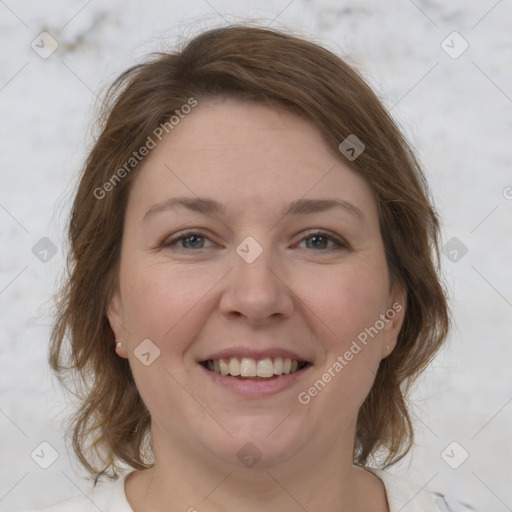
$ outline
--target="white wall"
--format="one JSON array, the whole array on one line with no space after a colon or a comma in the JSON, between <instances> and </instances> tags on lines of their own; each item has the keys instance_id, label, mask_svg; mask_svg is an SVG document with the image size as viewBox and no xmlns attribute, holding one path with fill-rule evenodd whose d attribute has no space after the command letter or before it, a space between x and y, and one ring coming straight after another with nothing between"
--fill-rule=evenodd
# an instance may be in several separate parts
<instances>
[{"instance_id":1,"label":"white wall","mask_svg":"<svg viewBox=\"0 0 512 512\"><path fill-rule=\"evenodd\" d=\"M113 78L142 55L204 28L249 17L277 27L283 25L313 36L338 53L348 54L358 65L413 141L425 166L442 217L445 242L456 236L469 250L457 263L442 257L451 293L455 325L449 344L426 373L416 391L417 445L408 460L393 469L422 485L451 494L483 511L512 510L512 329L512 188L512 115L512 5L511 1L369 0L286 0L231 2L220 0L161 1L8 1L0 3L1 48L0 65L1 152L0 224L2 229L0 379L0 510L16 510L49 504L88 489L88 484L73 472L63 442L62 420L68 399L50 377L46 357L50 319L48 304L64 262L63 229L77 171L82 161L93 120L95 97ZM46 471L32 461L31 452L45 440L59 452L58 460ZM29 45L43 31L49 31L60 46L48 59L42 59ZM467 462L452 470L439 454L454 440L470 454ZM455 30L470 44L462 55L454 60L441 47L442 41ZM44 236L57 247L57 254L45 263L36 258L31 249ZM445 44L452 53L463 47L451 36ZM448 454L459 457L460 447Z\"/></svg>"}]
</instances>

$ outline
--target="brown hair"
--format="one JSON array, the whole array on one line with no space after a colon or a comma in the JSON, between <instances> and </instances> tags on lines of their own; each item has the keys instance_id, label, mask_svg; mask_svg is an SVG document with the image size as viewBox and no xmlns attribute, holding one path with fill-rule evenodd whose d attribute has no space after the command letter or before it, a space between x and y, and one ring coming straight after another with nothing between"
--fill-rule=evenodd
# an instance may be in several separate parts
<instances>
[{"instance_id":1,"label":"brown hair","mask_svg":"<svg viewBox=\"0 0 512 512\"><path fill-rule=\"evenodd\" d=\"M125 211L130 187L138 168L119 174L131 155L147 143L148 137L192 98L199 102L212 97L233 97L276 104L296 112L318 127L331 147L338 151L338 144L353 133L365 144L365 151L348 165L363 176L374 191L378 206L382 236L391 278L407 292L405 319L394 352L381 362L372 388L359 411L354 451L354 463L364 467L379 449L385 450L384 468L402 458L412 446L413 432L405 398L412 382L434 357L447 335L449 319L445 295L437 272L439 227L422 170L402 134L367 84L346 62L323 47L281 31L238 25L203 32L185 44L179 52L154 54L150 59L123 72L108 90L102 113L100 134L85 163L71 213L69 232L71 248L68 258L68 274L58 302L57 321L51 337L50 364L63 381L68 372L79 379L81 403L73 419L73 449L96 481L103 475L115 478L122 462L138 470L151 465L150 416L138 392L127 360L117 356L113 348L115 339L105 312L116 283ZM108 181L114 185L98 195ZM112 182L115 174L123 179Z\"/></svg>"}]
</instances>

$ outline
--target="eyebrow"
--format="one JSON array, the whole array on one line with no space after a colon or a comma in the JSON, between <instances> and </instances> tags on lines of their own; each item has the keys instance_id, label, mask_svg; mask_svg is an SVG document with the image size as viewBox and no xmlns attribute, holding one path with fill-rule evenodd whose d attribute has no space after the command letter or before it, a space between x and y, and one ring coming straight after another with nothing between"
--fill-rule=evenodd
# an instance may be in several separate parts
<instances>
[{"instance_id":1,"label":"eyebrow","mask_svg":"<svg viewBox=\"0 0 512 512\"><path fill-rule=\"evenodd\" d=\"M363 221L366 220L365 216L359 208L352 204L344 200L338 199L299 199L292 202L283 209L281 213L282 217L291 216L304 215L323 212L330 209L336 208L340 208L355 217ZM171 210L179 206L183 207L191 211L209 215L221 216L226 214L226 209L222 204L212 199L196 197L176 197L154 205L145 213L143 220L159 212Z\"/></svg>"}]
</instances>

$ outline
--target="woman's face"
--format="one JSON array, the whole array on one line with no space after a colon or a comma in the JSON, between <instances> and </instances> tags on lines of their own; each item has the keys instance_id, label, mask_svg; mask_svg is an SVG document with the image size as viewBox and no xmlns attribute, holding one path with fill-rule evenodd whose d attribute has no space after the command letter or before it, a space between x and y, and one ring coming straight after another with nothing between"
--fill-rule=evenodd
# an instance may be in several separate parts
<instances>
[{"instance_id":1,"label":"woman's face","mask_svg":"<svg viewBox=\"0 0 512 512\"><path fill-rule=\"evenodd\" d=\"M403 297L391 290L375 200L368 184L345 164L343 157L330 149L315 126L291 113L252 103L227 100L201 103L152 150L134 183L126 211L118 286L107 312L117 340L123 342L117 353L129 360L138 389L151 415L156 459L167 451L181 452L204 463L251 465L257 460L260 468L280 464L313 463L331 454L347 453L351 461L357 413L372 385L380 360L392 351L403 317Z\"/></svg>"}]
</instances>

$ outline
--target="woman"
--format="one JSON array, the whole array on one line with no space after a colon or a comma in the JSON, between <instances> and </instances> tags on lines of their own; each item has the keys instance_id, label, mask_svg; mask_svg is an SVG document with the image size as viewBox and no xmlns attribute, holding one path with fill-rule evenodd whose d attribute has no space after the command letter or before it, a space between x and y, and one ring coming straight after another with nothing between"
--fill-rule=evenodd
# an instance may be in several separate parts
<instances>
[{"instance_id":1,"label":"woman","mask_svg":"<svg viewBox=\"0 0 512 512\"><path fill-rule=\"evenodd\" d=\"M102 131L87 160L73 206L69 234L72 245L69 274L59 305L58 321L52 336L50 363L61 379L70 372L82 380L82 403L73 421L73 448L96 482L104 476L118 481L95 489L94 495L55 506L51 511L201 511L234 510L424 511L447 510L445 499L383 471L408 453L414 438L405 395L409 386L434 356L448 335L447 301L436 270L438 223L421 169L401 134L370 88L343 60L315 44L281 32L256 27L232 26L200 34L175 53L162 54L121 74L107 95ZM118 478L126 465L132 471Z\"/></svg>"}]
</instances>

